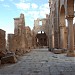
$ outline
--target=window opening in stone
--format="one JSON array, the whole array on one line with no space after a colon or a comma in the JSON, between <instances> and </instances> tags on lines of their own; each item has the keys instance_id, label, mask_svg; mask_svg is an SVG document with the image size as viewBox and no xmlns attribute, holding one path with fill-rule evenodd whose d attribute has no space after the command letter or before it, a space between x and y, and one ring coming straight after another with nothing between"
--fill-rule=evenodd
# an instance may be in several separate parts
<instances>
[{"instance_id":1,"label":"window opening in stone","mask_svg":"<svg viewBox=\"0 0 75 75\"><path fill-rule=\"evenodd\" d=\"M39 25L43 26L42 25L42 21L39 21Z\"/></svg>"}]
</instances>

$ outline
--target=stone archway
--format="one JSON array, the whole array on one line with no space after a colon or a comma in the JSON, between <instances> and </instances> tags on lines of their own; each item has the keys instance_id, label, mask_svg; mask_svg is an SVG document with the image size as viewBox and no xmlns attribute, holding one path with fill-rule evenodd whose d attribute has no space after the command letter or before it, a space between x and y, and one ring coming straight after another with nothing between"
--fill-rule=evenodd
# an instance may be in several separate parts
<instances>
[{"instance_id":1,"label":"stone archway","mask_svg":"<svg viewBox=\"0 0 75 75\"><path fill-rule=\"evenodd\" d=\"M43 19L36 18L38 19L34 20L34 26L33 30L34 34L34 44L35 48L38 46L37 43L40 39L44 41L39 42L39 46L48 46L49 42L48 40L49 38L48 30L49 32L48 27L48 22L46 21L48 21L47 17L45 18L41 18ZM39 31L44 32L44 34L38 34ZM38 36L38 40L37 38ZM41 22L41 23L40 24L40 22ZM40 37L39 38L39 36L40 36Z\"/></svg>"},{"instance_id":2,"label":"stone archway","mask_svg":"<svg viewBox=\"0 0 75 75\"><path fill-rule=\"evenodd\" d=\"M45 32L43 31L39 31L36 35L35 39L36 37L36 46L39 47L47 46L47 36Z\"/></svg>"},{"instance_id":3,"label":"stone archway","mask_svg":"<svg viewBox=\"0 0 75 75\"><path fill-rule=\"evenodd\" d=\"M65 17L65 9L64 5L62 5L60 11L60 48L67 48L67 39L66 34L67 36L66 32L66 28Z\"/></svg>"}]
</instances>

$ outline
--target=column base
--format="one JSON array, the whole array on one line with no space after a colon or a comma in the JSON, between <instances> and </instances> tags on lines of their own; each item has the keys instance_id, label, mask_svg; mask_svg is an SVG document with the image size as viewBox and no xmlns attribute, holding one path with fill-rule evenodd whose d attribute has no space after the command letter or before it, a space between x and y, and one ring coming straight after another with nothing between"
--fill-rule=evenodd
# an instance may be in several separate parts
<instances>
[{"instance_id":1,"label":"column base","mask_svg":"<svg viewBox=\"0 0 75 75\"><path fill-rule=\"evenodd\" d=\"M68 57L75 57L75 55L74 51L68 51L67 54Z\"/></svg>"}]
</instances>

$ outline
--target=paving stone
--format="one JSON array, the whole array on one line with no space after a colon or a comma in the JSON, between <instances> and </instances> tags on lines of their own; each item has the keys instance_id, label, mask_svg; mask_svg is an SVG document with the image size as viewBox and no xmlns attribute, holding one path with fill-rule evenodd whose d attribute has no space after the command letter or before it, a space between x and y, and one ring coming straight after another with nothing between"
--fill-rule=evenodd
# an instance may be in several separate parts
<instances>
[{"instance_id":1,"label":"paving stone","mask_svg":"<svg viewBox=\"0 0 75 75\"><path fill-rule=\"evenodd\" d=\"M71 75L75 75L75 72L71 72L70 71Z\"/></svg>"},{"instance_id":2,"label":"paving stone","mask_svg":"<svg viewBox=\"0 0 75 75\"><path fill-rule=\"evenodd\" d=\"M4 74L11 75L11 74L18 75L75 75L75 63L74 65L75 62L72 61L74 57L70 58L71 57L66 57L65 54L54 54L50 52L47 51L47 49L38 49L40 50L36 49L38 50L33 50L29 53L28 53L22 57L21 56L21 60L18 61L20 62L14 63L16 64L4 66L0 68L0 74ZM68 61L65 61L66 58Z\"/></svg>"}]
</instances>

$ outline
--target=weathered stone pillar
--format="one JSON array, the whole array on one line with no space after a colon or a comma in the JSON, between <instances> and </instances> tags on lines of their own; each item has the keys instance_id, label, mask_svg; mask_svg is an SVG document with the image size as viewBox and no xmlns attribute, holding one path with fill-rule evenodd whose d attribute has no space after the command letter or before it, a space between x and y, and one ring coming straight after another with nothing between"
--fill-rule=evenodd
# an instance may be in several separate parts
<instances>
[{"instance_id":1,"label":"weathered stone pillar","mask_svg":"<svg viewBox=\"0 0 75 75\"><path fill-rule=\"evenodd\" d=\"M54 29L52 29L52 48L54 48Z\"/></svg>"},{"instance_id":2,"label":"weathered stone pillar","mask_svg":"<svg viewBox=\"0 0 75 75\"><path fill-rule=\"evenodd\" d=\"M75 16L70 15L68 17L67 15L68 25L68 49L67 56L75 56L74 51L74 37L73 24L73 17Z\"/></svg>"},{"instance_id":3,"label":"weathered stone pillar","mask_svg":"<svg viewBox=\"0 0 75 75\"><path fill-rule=\"evenodd\" d=\"M65 44L65 49L67 49L67 39L68 41L67 37L68 39L67 32L67 28L65 26L65 33L64 31L65 36L64 34L65 38L64 36L65 40L64 38Z\"/></svg>"},{"instance_id":4,"label":"weathered stone pillar","mask_svg":"<svg viewBox=\"0 0 75 75\"><path fill-rule=\"evenodd\" d=\"M35 33L33 38L34 48L36 48L36 37Z\"/></svg>"},{"instance_id":5,"label":"weathered stone pillar","mask_svg":"<svg viewBox=\"0 0 75 75\"><path fill-rule=\"evenodd\" d=\"M65 39L64 32L64 25L62 26L61 24L60 29L60 48L63 48L64 50L65 46L65 40L64 37Z\"/></svg>"}]
</instances>

